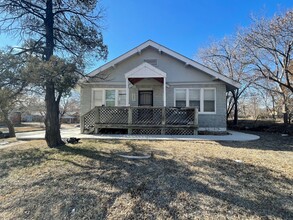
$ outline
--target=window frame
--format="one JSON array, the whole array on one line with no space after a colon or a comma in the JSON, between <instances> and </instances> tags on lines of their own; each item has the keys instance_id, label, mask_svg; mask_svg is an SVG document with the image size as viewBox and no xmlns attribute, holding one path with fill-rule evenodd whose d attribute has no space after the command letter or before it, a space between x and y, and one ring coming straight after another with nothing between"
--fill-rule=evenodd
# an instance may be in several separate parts
<instances>
[{"instance_id":1,"label":"window frame","mask_svg":"<svg viewBox=\"0 0 293 220\"><path fill-rule=\"evenodd\" d=\"M216 88L212 87L201 88L187 87L189 88L184 87L186 88L174 88L174 107L176 107L176 90L180 90L185 89L186 91L186 107L190 107L189 102L190 102L189 91L191 89L196 89L200 90L200 109L198 109L198 113L201 114L216 114L217 112L216 106L217 98ZM204 112L204 90L213 90L214 92L214 107L215 111L211 112Z\"/></svg>"},{"instance_id":2,"label":"window frame","mask_svg":"<svg viewBox=\"0 0 293 220\"><path fill-rule=\"evenodd\" d=\"M175 88L174 93L174 105L176 108L176 97L177 99L176 94L176 90L185 90L185 104L186 106L189 105L188 101L187 101L189 96L190 95L186 93L190 91L186 91L186 89L184 88Z\"/></svg>"},{"instance_id":3,"label":"window frame","mask_svg":"<svg viewBox=\"0 0 293 220\"><path fill-rule=\"evenodd\" d=\"M126 94L126 89L124 88L92 88L91 101L91 108L94 108L95 107L94 100L94 92L97 91L102 91L102 105L106 106L106 90L115 90L115 108L116 106L119 107L126 106L126 102L125 105L118 105L119 101L118 102L119 95L119 91L123 90Z\"/></svg>"},{"instance_id":4,"label":"window frame","mask_svg":"<svg viewBox=\"0 0 293 220\"><path fill-rule=\"evenodd\" d=\"M213 90L214 92L214 107L215 111L214 112L202 111L202 113L209 114L216 113L216 89L214 88L202 88L202 92L201 93L202 97L200 98L202 98L203 108L202 110L204 110L204 100L205 102L204 97L204 91L207 90Z\"/></svg>"}]
</instances>

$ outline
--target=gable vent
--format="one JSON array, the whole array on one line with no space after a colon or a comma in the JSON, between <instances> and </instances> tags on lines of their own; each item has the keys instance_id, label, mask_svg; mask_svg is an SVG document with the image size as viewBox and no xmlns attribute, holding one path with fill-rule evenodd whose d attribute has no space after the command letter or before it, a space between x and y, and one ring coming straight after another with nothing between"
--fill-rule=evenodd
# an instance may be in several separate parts
<instances>
[{"instance_id":1,"label":"gable vent","mask_svg":"<svg viewBox=\"0 0 293 220\"><path fill-rule=\"evenodd\" d=\"M145 59L144 61L154 66L157 66L158 64L158 60L156 59Z\"/></svg>"}]
</instances>

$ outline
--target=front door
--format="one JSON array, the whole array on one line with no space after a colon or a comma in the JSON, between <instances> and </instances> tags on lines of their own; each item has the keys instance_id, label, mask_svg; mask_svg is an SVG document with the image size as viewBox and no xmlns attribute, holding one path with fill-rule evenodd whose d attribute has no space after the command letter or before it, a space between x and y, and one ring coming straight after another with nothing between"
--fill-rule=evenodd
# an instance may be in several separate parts
<instances>
[{"instance_id":1,"label":"front door","mask_svg":"<svg viewBox=\"0 0 293 220\"><path fill-rule=\"evenodd\" d=\"M139 91L138 98L138 105L141 106L153 106L153 91Z\"/></svg>"}]
</instances>

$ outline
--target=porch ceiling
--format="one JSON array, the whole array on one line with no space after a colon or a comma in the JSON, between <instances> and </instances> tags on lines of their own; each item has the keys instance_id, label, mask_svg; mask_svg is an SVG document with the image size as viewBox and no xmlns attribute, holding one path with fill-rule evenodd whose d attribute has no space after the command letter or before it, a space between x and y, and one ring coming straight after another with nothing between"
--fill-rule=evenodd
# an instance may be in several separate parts
<instances>
[{"instance_id":1,"label":"porch ceiling","mask_svg":"<svg viewBox=\"0 0 293 220\"><path fill-rule=\"evenodd\" d=\"M133 85L143 80L145 78L128 78L128 79ZM160 77L162 78L151 78L163 84L164 82L164 78Z\"/></svg>"}]
</instances>

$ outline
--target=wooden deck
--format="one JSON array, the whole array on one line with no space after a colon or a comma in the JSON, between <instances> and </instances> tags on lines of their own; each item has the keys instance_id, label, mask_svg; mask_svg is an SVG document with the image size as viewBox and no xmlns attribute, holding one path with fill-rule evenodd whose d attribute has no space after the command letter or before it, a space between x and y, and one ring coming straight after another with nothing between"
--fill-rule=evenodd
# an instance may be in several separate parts
<instances>
[{"instance_id":1,"label":"wooden deck","mask_svg":"<svg viewBox=\"0 0 293 220\"><path fill-rule=\"evenodd\" d=\"M94 133L96 134L115 130L115 133L119 133L119 131L123 131L129 134L153 134L160 135L158 134L183 135L192 135L197 134L198 122L198 112L196 108L192 108L158 107L103 107L96 107L81 117L81 133Z\"/></svg>"}]
</instances>

